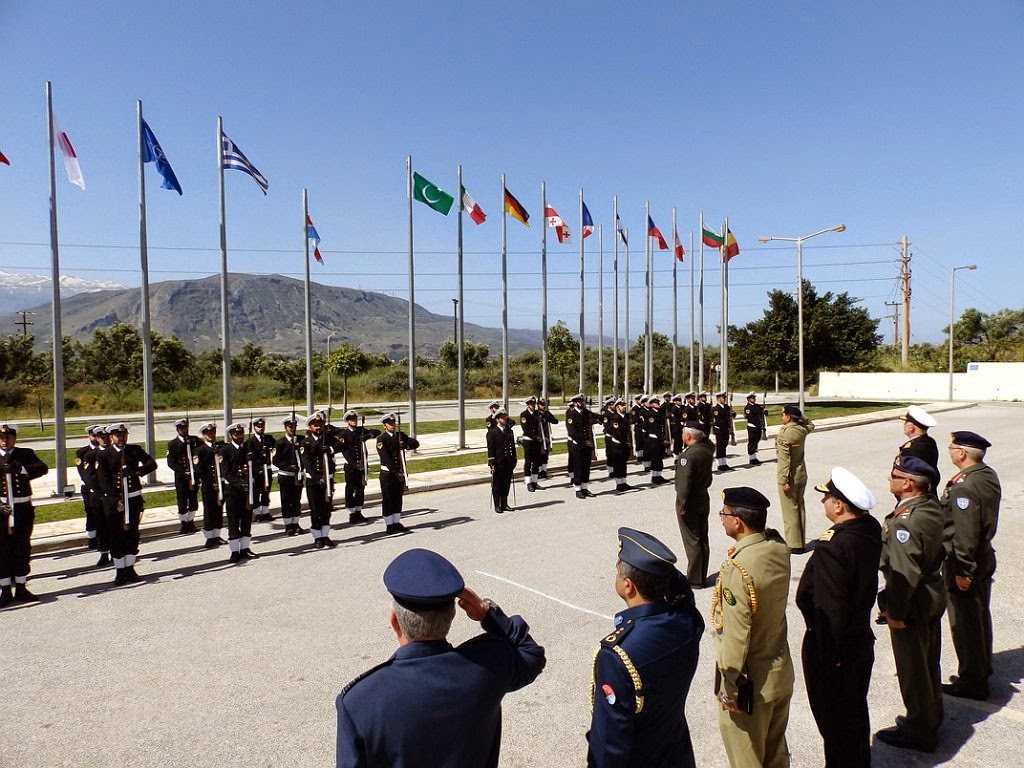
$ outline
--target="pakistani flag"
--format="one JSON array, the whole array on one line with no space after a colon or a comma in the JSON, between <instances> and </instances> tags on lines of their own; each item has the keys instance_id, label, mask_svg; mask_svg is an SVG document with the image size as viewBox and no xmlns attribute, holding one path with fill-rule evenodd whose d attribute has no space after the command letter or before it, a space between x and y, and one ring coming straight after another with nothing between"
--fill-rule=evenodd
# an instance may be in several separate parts
<instances>
[{"instance_id":1,"label":"pakistani flag","mask_svg":"<svg viewBox=\"0 0 1024 768\"><path fill-rule=\"evenodd\" d=\"M425 204L443 215L447 215L455 202L453 196L443 191L437 186L414 171L413 176L413 198Z\"/></svg>"}]
</instances>

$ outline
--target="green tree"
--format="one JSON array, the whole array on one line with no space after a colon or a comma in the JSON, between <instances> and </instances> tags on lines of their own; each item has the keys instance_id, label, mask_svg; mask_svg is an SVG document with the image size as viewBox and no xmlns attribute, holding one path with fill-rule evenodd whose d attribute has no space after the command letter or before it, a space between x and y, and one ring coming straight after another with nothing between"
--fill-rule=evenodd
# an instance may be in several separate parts
<instances>
[{"instance_id":1,"label":"green tree","mask_svg":"<svg viewBox=\"0 0 1024 768\"><path fill-rule=\"evenodd\" d=\"M140 336L135 326L125 323L117 323L106 329L96 329L91 340L82 346L80 356L84 369L92 380L108 389L118 406L122 405L127 394L140 388L142 376L142 346Z\"/></svg>"},{"instance_id":2,"label":"green tree","mask_svg":"<svg viewBox=\"0 0 1024 768\"><path fill-rule=\"evenodd\" d=\"M475 343L467 340L464 344L464 365L467 370L473 370L482 368L487 364L489 355L489 345L482 343ZM453 340L448 339L439 347L439 360L443 366L452 369L458 369L458 348Z\"/></svg>"},{"instance_id":3,"label":"green tree","mask_svg":"<svg viewBox=\"0 0 1024 768\"><path fill-rule=\"evenodd\" d=\"M263 359L260 369L262 373L279 382L284 386L285 392L293 402L301 398L305 390L306 380L306 366L305 359L289 359L279 355L273 355Z\"/></svg>"},{"instance_id":4,"label":"green tree","mask_svg":"<svg viewBox=\"0 0 1024 768\"><path fill-rule=\"evenodd\" d=\"M267 360L267 356L262 348L253 342L245 342L240 352L232 357L231 362L232 374L242 376L259 376L262 372L262 367Z\"/></svg>"},{"instance_id":5,"label":"green tree","mask_svg":"<svg viewBox=\"0 0 1024 768\"><path fill-rule=\"evenodd\" d=\"M182 387L194 390L204 378L197 364L196 355L191 352L177 336L165 337L152 330L151 335L152 365L152 375L155 391L170 391Z\"/></svg>"},{"instance_id":6,"label":"green tree","mask_svg":"<svg viewBox=\"0 0 1024 768\"><path fill-rule=\"evenodd\" d=\"M331 351L327 362L327 366L333 375L341 375L343 384L343 409L348 410L348 380L350 376L359 374L367 370L372 366L375 359L353 345L343 343Z\"/></svg>"},{"instance_id":7,"label":"green tree","mask_svg":"<svg viewBox=\"0 0 1024 768\"><path fill-rule=\"evenodd\" d=\"M549 329L546 341L549 365L559 375L561 393L564 401L566 395L565 380L567 373L578 369L580 348L579 341L574 338L563 321L559 320L554 326Z\"/></svg>"}]
</instances>

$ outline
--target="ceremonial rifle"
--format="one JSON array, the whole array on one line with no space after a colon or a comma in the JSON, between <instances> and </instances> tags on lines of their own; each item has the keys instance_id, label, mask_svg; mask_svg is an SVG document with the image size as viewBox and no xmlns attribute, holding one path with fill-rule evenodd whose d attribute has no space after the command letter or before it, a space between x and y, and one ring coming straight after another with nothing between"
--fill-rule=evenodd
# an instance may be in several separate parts
<instances>
[{"instance_id":1,"label":"ceremonial rifle","mask_svg":"<svg viewBox=\"0 0 1024 768\"><path fill-rule=\"evenodd\" d=\"M186 438L185 442L186 450L186 454L189 470L189 490L193 490L196 486L196 478L191 445L191 433ZM189 411L187 407L186 412L186 427L188 428L190 420L189 417Z\"/></svg>"},{"instance_id":2,"label":"ceremonial rifle","mask_svg":"<svg viewBox=\"0 0 1024 768\"><path fill-rule=\"evenodd\" d=\"M13 533L14 526L13 475L9 467L9 464L5 462L4 471L4 495L0 509L0 513L4 514L7 518L7 529L8 535Z\"/></svg>"},{"instance_id":3,"label":"ceremonial rifle","mask_svg":"<svg viewBox=\"0 0 1024 768\"><path fill-rule=\"evenodd\" d=\"M401 422L401 415L399 410L396 414L397 425L396 423L396 437L400 450L400 461L402 470L403 482L403 492L409 491L408 484L408 475L406 455L406 450L402 439Z\"/></svg>"},{"instance_id":4,"label":"ceremonial rifle","mask_svg":"<svg viewBox=\"0 0 1024 768\"><path fill-rule=\"evenodd\" d=\"M368 481L369 461L368 450L366 446L365 434L365 412L360 419L360 431L358 438L360 445L360 450L363 461L362 472L362 484L365 489Z\"/></svg>"}]
</instances>

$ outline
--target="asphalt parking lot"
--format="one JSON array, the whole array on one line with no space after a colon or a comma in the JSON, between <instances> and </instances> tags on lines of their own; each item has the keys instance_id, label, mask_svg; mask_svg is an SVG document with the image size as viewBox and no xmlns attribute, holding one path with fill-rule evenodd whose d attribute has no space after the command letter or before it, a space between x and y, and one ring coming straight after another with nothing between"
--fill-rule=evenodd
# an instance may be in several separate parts
<instances>
[{"instance_id":1,"label":"asphalt parking lot","mask_svg":"<svg viewBox=\"0 0 1024 768\"><path fill-rule=\"evenodd\" d=\"M671 484L615 496L610 481L593 482L596 499L576 500L561 474L531 495L519 484L515 512L497 515L488 509L488 488L482 484L408 496L405 535L386 537L376 504L367 510L376 519L362 526L337 525L335 550L313 550L310 537L284 538L277 523L253 526L259 560L230 566L226 550L203 550L200 537L169 536L143 542L138 568L144 583L113 589L110 571L94 571L95 553L82 549L43 553L34 559L31 586L43 601L0 611L0 675L7 700L0 732L1 768L168 766L324 766L334 764L334 697L349 680L390 655L394 646L381 574L392 557L412 546L436 549L458 565L468 585L529 621L535 638L547 649L548 667L533 685L505 698L502 766L584 766L593 652L621 604L613 590L617 527L627 525L649 531L680 553ZM1022 477L1015 472L1024 458L1017 435L1021 406L989 405L942 414L932 433L943 447L951 429L973 429L994 442L987 460L1002 477L1003 501L996 547L999 559L993 596L996 658L989 702L946 699L946 719L935 755L904 752L876 742L872 755L875 766L989 766L1014 755L1024 723L1024 651ZM880 499L874 513L880 520L893 507L885 479L903 433L897 420L812 434L806 444L811 481L825 480L832 465L843 465L860 476ZM728 766L719 738L712 688L714 656L710 633L705 635L687 710L699 766ZM887 632L880 628L870 696L873 729L889 726L902 709ZM794 767L822 765L822 754L798 664L788 738ZM776 499L774 460L715 477L712 504L724 486L750 485ZM797 661L804 625L792 601L807 556L794 557L788 635ZM808 534L828 528L815 492L808 491ZM731 543L712 520L712 571ZM460 613L450 638L457 643L478 630ZM955 656L946 630L942 658L943 675L955 672ZM712 590L697 592L698 604L706 616ZM768 525L781 527L777 504L772 504ZM953 468L941 450L944 480ZM761 458L774 459L768 443Z\"/></svg>"}]
</instances>

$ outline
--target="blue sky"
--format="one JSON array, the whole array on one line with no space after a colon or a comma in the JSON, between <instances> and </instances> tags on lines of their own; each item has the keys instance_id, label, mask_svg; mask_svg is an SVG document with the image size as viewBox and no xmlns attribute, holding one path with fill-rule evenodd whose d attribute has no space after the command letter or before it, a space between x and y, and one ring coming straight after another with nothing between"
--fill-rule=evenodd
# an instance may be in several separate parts
<instances>
[{"instance_id":1,"label":"blue sky","mask_svg":"<svg viewBox=\"0 0 1024 768\"><path fill-rule=\"evenodd\" d=\"M822 236L804 247L805 274L820 290L850 291L878 318L898 299L898 241L904 233L912 240L912 340L941 342L948 315L950 266L977 263L978 271L957 273L957 310L1021 307L1019 280L1004 279L1020 264L1021 216L1024 5L1015 0L828 3L666 2L372 3L300 2L14 2L0 2L4 54L0 60L0 148L13 164L0 167L0 270L46 273L49 266L44 80L53 81L55 111L78 149L87 189L71 187L57 166L63 272L139 285L135 103L138 98L184 188L184 197L159 189L159 177L147 166L151 281L210 275L219 271L215 124L221 114L226 132L271 182L266 198L245 174L227 172L228 263L233 271L302 274L301 188L307 187L327 266L312 265L313 280L407 296L405 157L423 175L453 193L457 163L463 164L465 185L490 218L478 228L466 219L466 321L500 326L500 176L533 216L530 229L509 220L510 325L539 329L540 181L546 181L549 201L576 231L578 188L582 187L595 223L605 225L605 335L612 334L612 195L632 236L631 337L642 327L643 202L670 241L672 206L686 250L700 210L716 228L727 215L743 252L731 265L730 322L738 325L761 316L768 290L795 286L795 249L785 244L758 245L758 235L802 235L843 222L847 232ZM449 315L455 294L455 222L416 204L417 303ZM549 229L549 319L577 327L578 244L559 246ZM657 256L655 329L671 334L671 259ZM718 269L708 252L705 318L707 341L718 339ZM597 242L587 239L587 333L597 329ZM679 275L679 341L689 339L689 252Z\"/></svg>"}]
</instances>

